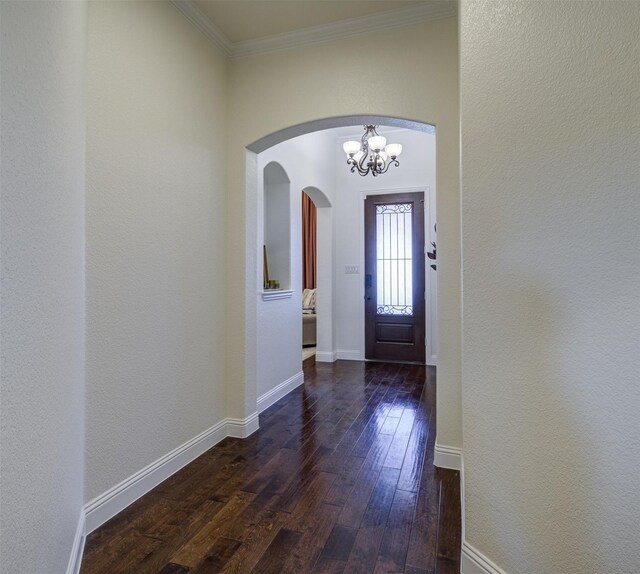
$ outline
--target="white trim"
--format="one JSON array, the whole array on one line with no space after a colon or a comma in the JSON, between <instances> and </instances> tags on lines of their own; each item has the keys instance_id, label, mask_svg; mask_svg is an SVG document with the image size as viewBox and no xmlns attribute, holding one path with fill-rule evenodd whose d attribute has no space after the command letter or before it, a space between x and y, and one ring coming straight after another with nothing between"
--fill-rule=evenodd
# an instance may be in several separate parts
<instances>
[{"instance_id":1,"label":"white trim","mask_svg":"<svg viewBox=\"0 0 640 574\"><path fill-rule=\"evenodd\" d=\"M283 397L296 388L304 383L304 375L302 370L261 396L257 400L257 409L259 414L271 406Z\"/></svg>"},{"instance_id":2,"label":"white trim","mask_svg":"<svg viewBox=\"0 0 640 574\"><path fill-rule=\"evenodd\" d=\"M461 574L508 574L466 541L464 541L462 545L461 564Z\"/></svg>"},{"instance_id":3,"label":"white trim","mask_svg":"<svg viewBox=\"0 0 640 574\"><path fill-rule=\"evenodd\" d=\"M227 418L223 420L166 454L92 500L83 507L86 515L85 534L89 534L138 499L212 447L228 436L243 438L247 437L258 428L258 414L256 413L243 420Z\"/></svg>"},{"instance_id":4,"label":"white trim","mask_svg":"<svg viewBox=\"0 0 640 574\"><path fill-rule=\"evenodd\" d=\"M338 350L335 352L337 359L342 360L346 360L361 361L365 360L360 350Z\"/></svg>"},{"instance_id":5,"label":"white trim","mask_svg":"<svg viewBox=\"0 0 640 574\"><path fill-rule=\"evenodd\" d=\"M441 2L417 5L344 20L323 25L314 26L302 29L252 40L238 42L231 44L231 57L235 59L295 48L306 45L332 41L370 32L414 24L428 20L438 20L456 16L456 2Z\"/></svg>"},{"instance_id":6,"label":"white trim","mask_svg":"<svg viewBox=\"0 0 640 574\"><path fill-rule=\"evenodd\" d=\"M337 356L337 352L333 351L329 352L322 352L316 351L315 358L316 362L332 363L336 361L338 357Z\"/></svg>"},{"instance_id":7,"label":"white trim","mask_svg":"<svg viewBox=\"0 0 640 574\"><path fill-rule=\"evenodd\" d=\"M462 467L462 449L458 447L454 447L445 445L440 445L436 436L436 440L434 448L434 465L441 468L445 468L460 471Z\"/></svg>"},{"instance_id":8,"label":"white trim","mask_svg":"<svg viewBox=\"0 0 640 574\"><path fill-rule=\"evenodd\" d=\"M427 363L427 365L432 366L437 366L437 362L438 358L437 355L431 355L428 360Z\"/></svg>"},{"instance_id":9,"label":"white trim","mask_svg":"<svg viewBox=\"0 0 640 574\"><path fill-rule=\"evenodd\" d=\"M259 413L256 412L244 419L229 418L225 419L226 432L226 436L237 438L246 438L259 429Z\"/></svg>"},{"instance_id":10,"label":"white trim","mask_svg":"<svg viewBox=\"0 0 640 574\"><path fill-rule=\"evenodd\" d=\"M171 0L171 4L193 25L199 30L219 49L226 55L234 59L291 49L306 45L337 40L365 33L414 24L430 20L438 20L456 16L456 2L441 2L416 5L343 20L323 25L314 26L261 38L232 43L218 27L212 22L192 0Z\"/></svg>"},{"instance_id":11,"label":"white trim","mask_svg":"<svg viewBox=\"0 0 640 574\"><path fill-rule=\"evenodd\" d=\"M268 291L262 291L261 296L263 301L267 301L283 299L291 298L293 295L293 290L270 290Z\"/></svg>"},{"instance_id":12,"label":"white trim","mask_svg":"<svg viewBox=\"0 0 640 574\"><path fill-rule=\"evenodd\" d=\"M79 518L70 557L67 568L66 574L79 574L81 566L84 549L85 539L85 512L83 507L80 511Z\"/></svg>"},{"instance_id":13,"label":"white trim","mask_svg":"<svg viewBox=\"0 0 640 574\"><path fill-rule=\"evenodd\" d=\"M438 303L437 274L430 266L435 262L428 258L425 252L425 291L428 295L428 299L425 303L425 322L426 348L426 356L431 358L429 364L437 366L437 351L439 343L439 335L437 321ZM437 242L437 235L434 228L437 220L437 203L436 192L432 192L431 188L427 186L425 194L425 242L425 249L431 250L431 242ZM434 347L434 340L437 344Z\"/></svg>"},{"instance_id":14,"label":"white trim","mask_svg":"<svg viewBox=\"0 0 640 574\"><path fill-rule=\"evenodd\" d=\"M231 55L232 44L224 34L210 20L192 0L170 0L170 2L189 22L199 30L219 49L227 56Z\"/></svg>"},{"instance_id":15,"label":"white trim","mask_svg":"<svg viewBox=\"0 0 640 574\"><path fill-rule=\"evenodd\" d=\"M465 538L465 482L464 480L465 476L464 453L461 457L460 482L461 522L461 538L464 542Z\"/></svg>"}]
</instances>

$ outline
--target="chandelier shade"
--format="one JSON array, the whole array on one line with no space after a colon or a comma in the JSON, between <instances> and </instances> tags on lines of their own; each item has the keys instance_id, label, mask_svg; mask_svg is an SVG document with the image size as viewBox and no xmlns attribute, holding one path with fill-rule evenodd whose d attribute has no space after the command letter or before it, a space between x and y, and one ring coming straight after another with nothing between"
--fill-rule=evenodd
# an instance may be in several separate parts
<instances>
[{"instance_id":1,"label":"chandelier shade","mask_svg":"<svg viewBox=\"0 0 640 574\"><path fill-rule=\"evenodd\" d=\"M393 143L395 144L389 144L385 147L385 151L390 157L394 158L400 155L402 151L402 145L397 143Z\"/></svg>"},{"instance_id":2,"label":"chandelier shade","mask_svg":"<svg viewBox=\"0 0 640 574\"><path fill-rule=\"evenodd\" d=\"M364 176L370 173L375 177L386 172L391 165L400 166L397 157L402 153L402 144L394 143L387 144L386 138L377 134L377 126L371 125L364 125L365 132L360 142L352 140L348 141L343 144L343 149L347 157L347 164L351 166L351 172Z\"/></svg>"},{"instance_id":3,"label":"chandelier shade","mask_svg":"<svg viewBox=\"0 0 640 574\"><path fill-rule=\"evenodd\" d=\"M343 149L347 155L349 155L356 154L359 150L360 152L360 142L356 141L348 141L343 144Z\"/></svg>"},{"instance_id":4,"label":"chandelier shade","mask_svg":"<svg viewBox=\"0 0 640 574\"><path fill-rule=\"evenodd\" d=\"M386 146L386 138L382 136L369 137L368 141L369 149L374 151L379 152Z\"/></svg>"}]
</instances>

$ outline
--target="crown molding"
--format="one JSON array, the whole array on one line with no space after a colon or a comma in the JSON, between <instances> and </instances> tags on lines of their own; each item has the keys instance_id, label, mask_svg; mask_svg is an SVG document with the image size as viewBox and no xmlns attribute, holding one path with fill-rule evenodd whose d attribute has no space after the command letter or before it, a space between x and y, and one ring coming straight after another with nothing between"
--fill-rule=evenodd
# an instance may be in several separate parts
<instances>
[{"instance_id":1,"label":"crown molding","mask_svg":"<svg viewBox=\"0 0 640 574\"><path fill-rule=\"evenodd\" d=\"M452 0L417 5L395 10L380 12L375 14L347 19L329 24L311 27L257 39L233 43L211 22L192 0L170 0L172 4L197 28L228 56L233 59L245 58L257 55L291 49L306 45L333 41L365 33L413 24L425 21L445 19L457 15L456 2Z\"/></svg>"},{"instance_id":2,"label":"crown molding","mask_svg":"<svg viewBox=\"0 0 640 574\"><path fill-rule=\"evenodd\" d=\"M192 0L170 0L170 2L187 20L199 30L218 48L227 56L231 55L232 44L228 39L211 21Z\"/></svg>"}]
</instances>

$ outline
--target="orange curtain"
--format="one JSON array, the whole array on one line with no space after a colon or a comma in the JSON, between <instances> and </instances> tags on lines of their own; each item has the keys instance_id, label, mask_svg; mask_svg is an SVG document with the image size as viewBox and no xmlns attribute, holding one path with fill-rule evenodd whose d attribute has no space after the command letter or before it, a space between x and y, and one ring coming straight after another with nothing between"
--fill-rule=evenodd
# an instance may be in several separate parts
<instances>
[{"instance_id":1,"label":"orange curtain","mask_svg":"<svg viewBox=\"0 0 640 574\"><path fill-rule=\"evenodd\" d=\"M307 194L302 191L302 275L303 289L312 289L316 288L316 238L317 216L317 209L315 205Z\"/></svg>"}]
</instances>

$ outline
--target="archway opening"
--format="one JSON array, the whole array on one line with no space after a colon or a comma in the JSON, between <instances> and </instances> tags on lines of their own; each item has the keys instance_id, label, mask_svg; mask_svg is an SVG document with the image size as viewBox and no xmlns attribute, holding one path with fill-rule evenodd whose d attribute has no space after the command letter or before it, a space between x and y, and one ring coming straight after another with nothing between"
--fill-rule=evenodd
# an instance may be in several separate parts
<instances>
[{"instance_id":1,"label":"archway opening","mask_svg":"<svg viewBox=\"0 0 640 574\"><path fill-rule=\"evenodd\" d=\"M263 208L260 197L263 184L261 180L261 167L274 158L268 155L274 147L302 136L339 128L361 129L362 125L371 124L429 134L435 139L435 126L405 119L379 116L345 116L318 120L289 127L261 138L247 146L246 161L246 196L247 232L246 275L247 279L246 300L246 340L247 354L246 371L248 384L255 381L258 412L263 410L303 381L302 372L294 373L280 381L272 380L266 387L259 382L264 375L262 364L259 369L253 350L261 333L256 319L262 315L260 297L256 298L253 278L258 278L257 285L261 284L259 247L257 243L261 222L259 221ZM332 283L318 292L318 309L332 309L324 318L331 327L324 328L318 324L318 338L320 342L326 334L327 345L318 359L333 362L336 358L363 359L363 354L355 346L341 355L335 340L335 315L340 312L335 306L336 279L344 282L341 271L345 267L345 275L351 272L346 269L355 268L355 274L361 273L363 267L355 257L352 265L341 265L336 261L333 244L328 257L330 272L322 275ZM311 185L301 188L296 184L294 172L297 168L295 163L293 168L281 161L292 182L292 196L301 197L300 191L305 190L323 206L317 211L331 213L328 235L332 236L336 225L333 204L329 194L325 194L319 189L327 189L326 185ZM427 318L430 340L435 334L435 306ZM294 271L292 275L292 299L296 297L297 277ZM299 258L296 249L292 249L292 271ZM435 211L435 158L432 190L433 206ZM300 204L292 204L291 213L300 212ZM359 286L358 276L346 278ZM271 400L265 401L265 387L271 394ZM435 276L428 278L428 284L435 285ZM293 228L292 237L300 237L300 233ZM315 157L312 168L322 164ZM298 314L297 324L302 327ZM323 318L319 315L318 319L322 324ZM432 352L428 360L435 358ZM248 388L247 397L252 394ZM358 346L363 350L364 344Z\"/></svg>"},{"instance_id":2,"label":"archway opening","mask_svg":"<svg viewBox=\"0 0 640 574\"><path fill-rule=\"evenodd\" d=\"M302 234L303 298L303 360L313 356L320 362L333 360L333 216L332 205L326 194L316 187L308 186L303 189ZM313 206L314 220L312 225L314 237L309 237L309 230L305 229L305 220L308 216L305 212L305 196ZM311 273L306 268L312 264L314 268ZM309 246L312 241L314 244L313 249ZM309 276L313 274L313 282Z\"/></svg>"}]
</instances>

